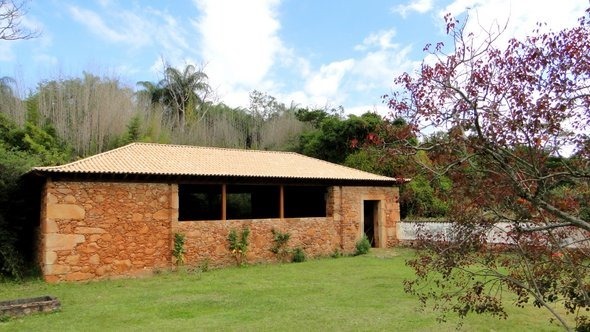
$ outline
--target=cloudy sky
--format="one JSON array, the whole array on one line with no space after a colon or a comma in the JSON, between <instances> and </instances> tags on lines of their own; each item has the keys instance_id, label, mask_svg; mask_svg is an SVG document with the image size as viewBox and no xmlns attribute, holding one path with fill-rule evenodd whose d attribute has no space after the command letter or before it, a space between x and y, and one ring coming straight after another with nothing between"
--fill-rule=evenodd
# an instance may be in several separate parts
<instances>
[{"instance_id":1,"label":"cloudy sky","mask_svg":"<svg viewBox=\"0 0 590 332\"><path fill-rule=\"evenodd\" d=\"M158 81L161 77L163 61L178 67L190 63L204 68L219 100L231 106L248 106L248 93L255 89L272 95L286 104L293 102L302 106L335 107L342 105L348 113L360 113L370 110L385 113L380 96L391 91L393 77L405 71L412 71L424 58L423 45L445 40L442 16L449 12L459 17L471 8L471 29L477 30L476 26L489 27L495 22L509 23L506 36L524 36L533 29L536 22L546 22L552 30L573 26L589 4L588 0L389 0L192 0L29 0L23 25L41 30L42 34L36 39L10 42L0 41L0 76L16 77L24 94L41 80L79 76L84 71L120 79L124 84L134 88L137 81Z\"/></svg>"}]
</instances>

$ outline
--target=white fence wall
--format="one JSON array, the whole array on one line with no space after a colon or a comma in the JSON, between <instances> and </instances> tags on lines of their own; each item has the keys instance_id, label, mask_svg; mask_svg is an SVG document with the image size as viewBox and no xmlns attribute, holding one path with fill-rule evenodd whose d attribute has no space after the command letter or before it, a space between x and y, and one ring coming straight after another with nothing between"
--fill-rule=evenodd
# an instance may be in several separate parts
<instances>
[{"instance_id":1,"label":"white fence wall","mask_svg":"<svg viewBox=\"0 0 590 332\"><path fill-rule=\"evenodd\" d=\"M418 229L429 234L440 236L445 239L452 239L453 235L452 222L399 222L397 229L397 237L400 241L405 242L416 240ZM496 223L492 229L487 233L487 242L499 244L512 244L515 242L510 239L507 233L514 226L509 223ZM579 229L571 231L570 235L561 241L562 246L577 247L583 247L590 248L590 233Z\"/></svg>"}]
</instances>

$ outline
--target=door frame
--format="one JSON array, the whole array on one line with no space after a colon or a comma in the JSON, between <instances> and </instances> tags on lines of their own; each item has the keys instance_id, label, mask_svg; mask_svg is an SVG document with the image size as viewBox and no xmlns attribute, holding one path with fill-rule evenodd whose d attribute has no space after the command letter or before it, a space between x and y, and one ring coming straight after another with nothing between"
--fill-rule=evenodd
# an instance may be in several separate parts
<instances>
[{"instance_id":1,"label":"door frame","mask_svg":"<svg viewBox=\"0 0 590 332\"><path fill-rule=\"evenodd\" d=\"M365 202L373 202L372 207L374 210L372 214L373 218L372 222L374 235L373 236L375 244L371 247L378 248L386 248L385 234L385 230L384 209L384 199L362 198L361 203L361 211L360 218L361 216L360 230L359 228L361 238L365 233Z\"/></svg>"}]
</instances>

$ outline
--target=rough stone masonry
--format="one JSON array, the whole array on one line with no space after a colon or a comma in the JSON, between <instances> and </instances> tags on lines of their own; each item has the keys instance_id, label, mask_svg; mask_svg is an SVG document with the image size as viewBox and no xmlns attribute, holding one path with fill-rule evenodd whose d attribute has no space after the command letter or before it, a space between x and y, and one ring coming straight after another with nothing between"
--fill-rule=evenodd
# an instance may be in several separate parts
<instances>
[{"instance_id":1,"label":"rough stone masonry","mask_svg":"<svg viewBox=\"0 0 590 332\"><path fill-rule=\"evenodd\" d=\"M390 247L396 244L396 225L399 220L398 187L333 186L327 191L327 217L304 218L239 220L178 221L178 186L174 183L147 183L112 181L54 181L47 179L42 196L39 259L45 280L49 282L90 280L107 277L139 275L149 273L156 269L173 267L172 249L174 232L185 234L185 264L190 265L208 264L213 267L234 264L235 260L228 248L227 235L231 229L250 228L251 232L247 261L253 263L277 261L275 255L269 251L272 246L272 229L290 233L289 247L302 247L309 257L328 256L336 250L345 253L351 253L362 233L363 200L379 201L379 213L376 227L380 247Z\"/></svg>"}]
</instances>

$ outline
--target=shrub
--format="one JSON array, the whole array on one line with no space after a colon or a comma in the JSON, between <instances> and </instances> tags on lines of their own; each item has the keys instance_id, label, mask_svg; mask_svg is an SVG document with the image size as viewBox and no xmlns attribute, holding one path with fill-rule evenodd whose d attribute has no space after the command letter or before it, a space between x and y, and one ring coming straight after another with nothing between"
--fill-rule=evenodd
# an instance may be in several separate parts
<instances>
[{"instance_id":1,"label":"shrub","mask_svg":"<svg viewBox=\"0 0 590 332\"><path fill-rule=\"evenodd\" d=\"M34 254L25 252L30 241L31 246L35 243L32 222L28 220L26 210L28 210L26 199L27 195L25 186L21 176L33 166L40 164L40 159L31 153L8 148L3 145L0 137L0 278L7 278L13 280L18 280L22 279L27 268L27 261L32 261ZM2 124L0 120L0 136L2 135Z\"/></svg>"},{"instance_id":2,"label":"shrub","mask_svg":"<svg viewBox=\"0 0 590 332\"><path fill-rule=\"evenodd\" d=\"M0 228L0 239L6 238L8 241L0 240L0 280L4 277L14 280L21 280L22 278L25 264L20 253L16 251L14 244L14 235L2 228Z\"/></svg>"},{"instance_id":3,"label":"shrub","mask_svg":"<svg viewBox=\"0 0 590 332\"><path fill-rule=\"evenodd\" d=\"M180 266L184 264L184 256L185 250L184 245L185 241L185 237L184 235L179 233L175 233L174 236L174 246L173 251L172 253L176 260L176 266Z\"/></svg>"},{"instance_id":4,"label":"shrub","mask_svg":"<svg viewBox=\"0 0 590 332\"><path fill-rule=\"evenodd\" d=\"M272 252L277 255L277 257L280 261L284 261L287 256L291 251L287 248L287 244L290 238L290 233L287 232L283 233L272 228L271 231L273 235L273 245L270 250Z\"/></svg>"},{"instance_id":5,"label":"shrub","mask_svg":"<svg viewBox=\"0 0 590 332\"><path fill-rule=\"evenodd\" d=\"M306 255L303 249L299 247L298 247L293 250L293 256L292 261L295 262L304 262L306 259Z\"/></svg>"},{"instance_id":6,"label":"shrub","mask_svg":"<svg viewBox=\"0 0 590 332\"><path fill-rule=\"evenodd\" d=\"M250 229L248 227L244 227L239 237L235 229L231 229L229 233L227 238L229 243L229 249L234 256L236 260L237 266L242 266L244 263L249 244L248 239L250 233Z\"/></svg>"},{"instance_id":7,"label":"shrub","mask_svg":"<svg viewBox=\"0 0 590 332\"><path fill-rule=\"evenodd\" d=\"M362 238L357 241L356 244L355 248L356 248L355 252L355 256L358 255L363 255L369 253L371 246L371 244L368 238L364 233L362 237Z\"/></svg>"}]
</instances>

